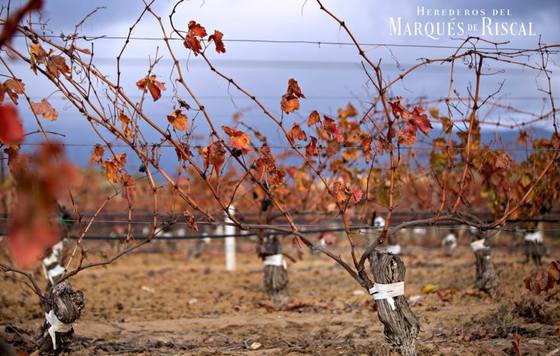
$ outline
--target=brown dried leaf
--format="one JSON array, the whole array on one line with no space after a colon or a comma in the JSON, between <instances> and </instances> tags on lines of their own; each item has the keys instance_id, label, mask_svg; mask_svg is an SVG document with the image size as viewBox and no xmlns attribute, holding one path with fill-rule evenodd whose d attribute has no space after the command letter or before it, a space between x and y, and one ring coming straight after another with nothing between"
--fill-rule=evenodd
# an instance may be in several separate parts
<instances>
[{"instance_id":1,"label":"brown dried leaf","mask_svg":"<svg viewBox=\"0 0 560 356\"><path fill-rule=\"evenodd\" d=\"M296 140L305 141L307 140L307 136L305 132L303 131L299 125L294 123L291 130L287 132L287 138L288 140L292 145L295 144Z\"/></svg>"},{"instance_id":2,"label":"brown dried leaf","mask_svg":"<svg viewBox=\"0 0 560 356\"><path fill-rule=\"evenodd\" d=\"M319 122L320 122L320 114L315 110L309 114L309 116L307 122L307 126L310 127Z\"/></svg>"},{"instance_id":3,"label":"brown dried leaf","mask_svg":"<svg viewBox=\"0 0 560 356\"><path fill-rule=\"evenodd\" d=\"M158 100L161 96L161 92L166 90L165 83L157 80L156 75L152 74L137 81L136 85L140 90L144 91L148 90L153 99L154 102Z\"/></svg>"},{"instance_id":4,"label":"brown dried leaf","mask_svg":"<svg viewBox=\"0 0 560 356\"><path fill-rule=\"evenodd\" d=\"M95 144L90 159L91 162L97 163L101 162L102 159L104 154L104 149L101 145L97 144Z\"/></svg>"},{"instance_id":5,"label":"brown dried leaf","mask_svg":"<svg viewBox=\"0 0 560 356\"><path fill-rule=\"evenodd\" d=\"M36 115L41 115L46 119L50 121L55 121L58 117L58 112L52 106L47 99L42 99L41 102L36 103L32 102L31 105L32 110L33 110Z\"/></svg>"},{"instance_id":6,"label":"brown dried leaf","mask_svg":"<svg viewBox=\"0 0 560 356\"><path fill-rule=\"evenodd\" d=\"M182 131L186 131L188 128L188 120L187 116L183 114L182 110L178 109L171 114L167 116L167 118L170 124L177 130Z\"/></svg>"},{"instance_id":7,"label":"brown dried leaf","mask_svg":"<svg viewBox=\"0 0 560 356\"><path fill-rule=\"evenodd\" d=\"M192 230L197 231L198 231L198 226L197 224L194 216L190 211L186 210L183 213L183 215L187 224Z\"/></svg>"}]
</instances>

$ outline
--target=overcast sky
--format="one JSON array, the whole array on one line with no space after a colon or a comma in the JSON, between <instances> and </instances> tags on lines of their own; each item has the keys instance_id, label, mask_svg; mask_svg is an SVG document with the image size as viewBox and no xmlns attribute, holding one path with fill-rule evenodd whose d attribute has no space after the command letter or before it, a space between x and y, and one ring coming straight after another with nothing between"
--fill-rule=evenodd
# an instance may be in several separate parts
<instances>
[{"instance_id":1,"label":"overcast sky","mask_svg":"<svg viewBox=\"0 0 560 356\"><path fill-rule=\"evenodd\" d=\"M481 16L464 16L465 11L484 10L493 22L522 23L526 26L531 22L534 34L542 35L542 41L549 44L560 43L560 0L524 1L498 0L455 1L365 0L324 0L325 5L346 22L360 42L390 44L391 46L365 46L371 59L383 61L386 79L395 78L399 72L424 57L445 57L454 52L448 48L401 47L392 45L422 45L457 46L461 40L445 35L436 40L424 35L412 36L397 36L390 33L391 18L407 22L481 23ZM226 42L227 53L223 54L211 53L217 67L238 80L240 84L259 96L275 113L279 113L279 99L286 89L288 78L296 78L308 99L303 101L300 113L305 117L313 108L330 115L351 100L357 108L365 104L373 91L360 67L360 59L354 46L334 45L232 42ZM210 32L218 28L227 40L255 39L278 40L299 40L329 42L348 42L349 38L318 6L314 0L203 0L190 0L181 4L173 19L185 30L190 20L196 20ZM82 1L70 0L48 0L41 16L51 34L69 33L86 14L97 7L103 7L81 27L80 33L95 36L123 37L143 9L143 2L134 0L119 1L99 0ZM232 114L241 108L246 109L244 120L259 127L265 120L250 102L212 73L196 58L189 56L179 40L173 43L182 60L189 58L187 81L202 99L212 116L220 123L229 122ZM483 77L483 96L492 93L504 82L500 97L506 103L527 111L540 112L546 110L548 105L541 100L545 96L537 90L542 81L535 72L488 62L488 72L506 69L502 74ZM125 88L135 92L134 82L146 74L149 56L155 55L157 46L163 58L154 71L168 83L171 63L161 41L132 40L123 58ZM436 65L422 69L394 87L391 94L413 98L421 96L441 97L446 95L449 78L449 65ZM59 121L45 124L48 129L65 133L67 142L96 142L94 135L86 135L85 121L55 93L51 98L61 113ZM124 43L123 39L101 39L95 42L95 63L113 79L116 74L115 58ZM35 101L53 93L53 88L31 74L25 65L14 66ZM504 47L533 48L537 46L538 36L487 36L491 41L512 41ZM162 37L154 18L147 14L135 29L133 37ZM169 98L165 98L147 107L148 113L163 123L172 106ZM474 76L468 68L459 65L455 87L464 95ZM154 5L170 31L168 18L175 1L157 0ZM430 10L460 11L460 16L417 16L418 7ZM559 90L557 54L549 69L553 70L553 86L557 97ZM507 121L524 119L513 115L494 112L495 118ZM510 16L492 16L492 9L506 9ZM263 130L272 136L277 131L270 125ZM26 125L30 130L34 125L30 117L25 116ZM90 46L86 41L80 41L83 47ZM11 0L12 6L22 2Z\"/></svg>"}]
</instances>

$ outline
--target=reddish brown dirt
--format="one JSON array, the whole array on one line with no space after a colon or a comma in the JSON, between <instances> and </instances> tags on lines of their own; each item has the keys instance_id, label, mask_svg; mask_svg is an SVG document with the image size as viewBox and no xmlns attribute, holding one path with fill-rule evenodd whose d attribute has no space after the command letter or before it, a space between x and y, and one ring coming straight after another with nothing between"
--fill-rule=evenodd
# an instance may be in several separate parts
<instances>
[{"instance_id":1,"label":"reddish brown dirt","mask_svg":"<svg viewBox=\"0 0 560 356\"><path fill-rule=\"evenodd\" d=\"M178 244L176 252L143 252L125 257L109 267L86 270L72 280L74 286L84 291L87 299L85 312L75 327L79 339L73 350L73 355L133 354L157 355L166 354L192 354L199 355L222 354L288 355L311 354L386 354L390 352L384 341L382 330L370 299L345 272L326 257L305 254L303 261L289 264L291 296L306 305L287 311L271 311L262 286L261 262L250 252L238 254L238 270L232 273L224 272L220 243L215 242L216 249L205 253L201 259L186 262L186 243ZM451 289L455 292L445 302L436 294L424 294L422 304L412 307L422 323L418 349L421 355L505 354L517 332L522 336L520 344L523 353L534 355L555 352L560 356L560 335L556 329L560 312L557 297L545 305L552 320L543 323L526 320L514 312L514 303L530 298L521 281L535 267L519 263L522 255L509 253L504 249L494 251L494 259L501 281L501 289L494 299L472 291L474 276L474 256L467 247L460 247L454 257L446 257L437 249L408 248L404 257L407 268L406 292L408 297L422 294L422 287L429 283L437 284L440 289ZM26 286L11 275L1 274L0 279L0 325L4 334L4 326L8 324L31 330L37 329L42 321L42 315L36 299ZM555 245L550 256L558 258L560 249ZM256 350L250 350L256 343L262 345Z\"/></svg>"}]
</instances>

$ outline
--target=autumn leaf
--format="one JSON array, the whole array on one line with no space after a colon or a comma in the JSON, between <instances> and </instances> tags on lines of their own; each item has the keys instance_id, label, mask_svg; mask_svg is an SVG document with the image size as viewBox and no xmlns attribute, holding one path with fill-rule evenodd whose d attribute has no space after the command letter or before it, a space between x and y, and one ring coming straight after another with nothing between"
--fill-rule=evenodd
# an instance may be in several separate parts
<instances>
[{"instance_id":1,"label":"autumn leaf","mask_svg":"<svg viewBox=\"0 0 560 356\"><path fill-rule=\"evenodd\" d=\"M343 120L349 117L353 117L358 115L358 113L354 106L350 103L348 103L346 108L342 109L342 108L338 110L338 115L339 119Z\"/></svg>"},{"instance_id":2,"label":"autumn leaf","mask_svg":"<svg viewBox=\"0 0 560 356\"><path fill-rule=\"evenodd\" d=\"M305 141L307 140L307 136L305 132L303 131L299 125L294 123L291 130L286 133L288 141L293 145L294 143L295 145L296 140Z\"/></svg>"},{"instance_id":3,"label":"autumn leaf","mask_svg":"<svg viewBox=\"0 0 560 356\"><path fill-rule=\"evenodd\" d=\"M318 156L319 154L317 148L317 138L313 137L315 136L310 136L310 142L306 147L306 155L309 156Z\"/></svg>"},{"instance_id":4,"label":"autumn leaf","mask_svg":"<svg viewBox=\"0 0 560 356\"><path fill-rule=\"evenodd\" d=\"M495 168L500 169L506 169L511 165L512 161L511 157L505 152L499 152L497 155L495 163Z\"/></svg>"},{"instance_id":5,"label":"autumn leaf","mask_svg":"<svg viewBox=\"0 0 560 356\"><path fill-rule=\"evenodd\" d=\"M351 189L351 195L352 201L356 204L360 202L363 196L363 192L362 191L359 187L355 186Z\"/></svg>"},{"instance_id":6,"label":"autumn leaf","mask_svg":"<svg viewBox=\"0 0 560 356\"><path fill-rule=\"evenodd\" d=\"M156 75L152 74L136 82L136 86L141 90L144 91L148 90L152 97L155 103L161 96L162 91L166 90L165 83L157 80Z\"/></svg>"},{"instance_id":7,"label":"autumn leaf","mask_svg":"<svg viewBox=\"0 0 560 356\"><path fill-rule=\"evenodd\" d=\"M170 124L177 130L182 131L186 131L188 128L188 120L187 116L183 114L182 110L178 109L171 114L167 116L167 118Z\"/></svg>"},{"instance_id":8,"label":"autumn leaf","mask_svg":"<svg viewBox=\"0 0 560 356\"><path fill-rule=\"evenodd\" d=\"M230 137L232 146L235 148L240 150L246 153L251 150L250 143L250 137L245 133L239 130L231 128L227 126L222 126L222 128L226 134Z\"/></svg>"},{"instance_id":9,"label":"autumn leaf","mask_svg":"<svg viewBox=\"0 0 560 356\"><path fill-rule=\"evenodd\" d=\"M341 204L346 202L347 198L346 188L344 184L340 182L335 182L332 189L333 193L335 199L338 204Z\"/></svg>"},{"instance_id":10,"label":"autumn leaf","mask_svg":"<svg viewBox=\"0 0 560 356\"><path fill-rule=\"evenodd\" d=\"M188 25L188 31L183 44L188 49L192 50L196 57L202 51L201 39L207 35L205 28L196 22L191 20ZM221 43L221 37L220 40ZM224 50L225 53L225 47Z\"/></svg>"},{"instance_id":11,"label":"autumn leaf","mask_svg":"<svg viewBox=\"0 0 560 356\"><path fill-rule=\"evenodd\" d=\"M426 114L422 113L424 112L423 108L417 106L413 108L412 117L411 121L412 120L413 121L415 126L422 131L425 135L429 135L429 131L432 127L432 126Z\"/></svg>"},{"instance_id":12,"label":"autumn leaf","mask_svg":"<svg viewBox=\"0 0 560 356\"><path fill-rule=\"evenodd\" d=\"M0 104L0 141L4 144L16 144L21 142L24 137L24 133L23 126L16 109L13 105L9 104Z\"/></svg>"},{"instance_id":13,"label":"autumn leaf","mask_svg":"<svg viewBox=\"0 0 560 356\"><path fill-rule=\"evenodd\" d=\"M281 105L282 111L283 111L288 114L295 111L299 109L300 106L299 99L295 98L288 98L284 95L281 100Z\"/></svg>"},{"instance_id":14,"label":"autumn leaf","mask_svg":"<svg viewBox=\"0 0 560 356\"><path fill-rule=\"evenodd\" d=\"M104 149L101 145L97 144L95 144L91 155L90 160L92 162L97 163L101 162L102 158L104 154Z\"/></svg>"},{"instance_id":15,"label":"autumn leaf","mask_svg":"<svg viewBox=\"0 0 560 356\"><path fill-rule=\"evenodd\" d=\"M52 106L47 99L42 99L41 102L33 102L31 103L31 107L33 111L36 115L41 115L46 119L50 121L55 121L58 117L58 112Z\"/></svg>"},{"instance_id":16,"label":"autumn leaf","mask_svg":"<svg viewBox=\"0 0 560 356\"><path fill-rule=\"evenodd\" d=\"M332 118L325 116L323 122L323 127L329 135L329 136L334 138L338 143L343 143L344 141L344 137L341 133L336 123Z\"/></svg>"},{"instance_id":17,"label":"autumn leaf","mask_svg":"<svg viewBox=\"0 0 560 356\"><path fill-rule=\"evenodd\" d=\"M319 122L320 122L320 117L319 113L315 110L309 114L309 116L307 122L307 126L310 127Z\"/></svg>"},{"instance_id":18,"label":"autumn leaf","mask_svg":"<svg viewBox=\"0 0 560 356\"><path fill-rule=\"evenodd\" d=\"M62 74L66 74L70 73L70 69L66 64L64 57L58 55L48 56L46 67L47 67L47 72L57 78Z\"/></svg>"},{"instance_id":19,"label":"autumn leaf","mask_svg":"<svg viewBox=\"0 0 560 356\"><path fill-rule=\"evenodd\" d=\"M119 179L119 175L124 168L127 159L126 157L126 153L119 154L114 156L116 157L101 162L101 167L105 169L106 177L110 182L114 183L118 183Z\"/></svg>"},{"instance_id":20,"label":"autumn leaf","mask_svg":"<svg viewBox=\"0 0 560 356\"><path fill-rule=\"evenodd\" d=\"M118 117L121 124L123 128L123 130L127 138L131 138L134 137L134 131L130 125L131 124L131 120L125 113L121 112Z\"/></svg>"},{"instance_id":21,"label":"autumn leaf","mask_svg":"<svg viewBox=\"0 0 560 356\"><path fill-rule=\"evenodd\" d=\"M361 141L361 147L366 161L367 163L371 159L372 153L372 137L366 134L362 136Z\"/></svg>"},{"instance_id":22,"label":"autumn leaf","mask_svg":"<svg viewBox=\"0 0 560 356\"><path fill-rule=\"evenodd\" d=\"M125 172L121 175L121 179L120 179L122 187L122 189L121 196L125 199L132 201L133 201L136 195L136 182L133 177L129 174Z\"/></svg>"},{"instance_id":23,"label":"autumn leaf","mask_svg":"<svg viewBox=\"0 0 560 356\"><path fill-rule=\"evenodd\" d=\"M452 120L447 117L441 117L439 118L442 125L443 129L445 133L450 133L453 127L453 124Z\"/></svg>"},{"instance_id":24,"label":"autumn leaf","mask_svg":"<svg viewBox=\"0 0 560 356\"><path fill-rule=\"evenodd\" d=\"M56 202L67 189L81 185L81 174L78 168L66 161L62 145L54 143L42 144L37 151L32 154L19 154L10 165L13 180L18 183L15 186L17 196L16 203L9 217L6 244L15 265L24 269L31 269L44 255L45 250L58 241L60 237L59 226L52 217L56 215Z\"/></svg>"},{"instance_id":25,"label":"autumn leaf","mask_svg":"<svg viewBox=\"0 0 560 356\"><path fill-rule=\"evenodd\" d=\"M219 172L225 160L226 151L219 142L214 142L209 145L202 150L202 153L204 157L205 169L207 169L210 165L214 166L216 172Z\"/></svg>"},{"instance_id":26,"label":"autumn leaf","mask_svg":"<svg viewBox=\"0 0 560 356\"><path fill-rule=\"evenodd\" d=\"M13 103L17 105L18 103L18 96L24 93L25 86L21 80L17 79L9 79L4 82L0 88L0 102L3 102L4 98L4 94L8 94Z\"/></svg>"},{"instance_id":27,"label":"autumn leaf","mask_svg":"<svg viewBox=\"0 0 560 356\"><path fill-rule=\"evenodd\" d=\"M409 145L413 145L416 141L417 134L416 136L416 134L417 128L411 120L409 120L406 125L405 128L398 133L399 139L399 144Z\"/></svg>"},{"instance_id":28,"label":"autumn leaf","mask_svg":"<svg viewBox=\"0 0 560 356\"><path fill-rule=\"evenodd\" d=\"M394 116L397 118L408 119L409 115L409 112L402 106L400 102L401 98L397 96L396 100L389 102L390 105Z\"/></svg>"},{"instance_id":29,"label":"autumn leaf","mask_svg":"<svg viewBox=\"0 0 560 356\"><path fill-rule=\"evenodd\" d=\"M284 172L277 169L276 165L276 161L269 147L265 142L259 151L259 158L255 161L254 166L255 172L255 176L258 180L262 180L267 178L268 185L274 187L284 183Z\"/></svg>"},{"instance_id":30,"label":"autumn leaf","mask_svg":"<svg viewBox=\"0 0 560 356\"><path fill-rule=\"evenodd\" d=\"M190 211L186 210L183 213L183 215L187 224L192 230L197 231L198 231L198 226L197 224L194 216Z\"/></svg>"},{"instance_id":31,"label":"autumn leaf","mask_svg":"<svg viewBox=\"0 0 560 356\"><path fill-rule=\"evenodd\" d=\"M208 39L210 41L214 41L215 45L216 52L219 53L225 53L226 51L223 41L223 35L224 34L219 31L215 30L213 35L210 35Z\"/></svg>"},{"instance_id":32,"label":"autumn leaf","mask_svg":"<svg viewBox=\"0 0 560 356\"><path fill-rule=\"evenodd\" d=\"M520 145L527 145L529 137L528 131L520 130L519 135L517 139L517 143Z\"/></svg>"},{"instance_id":33,"label":"autumn leaf","mask_svg":"<svg viewBox=\"0 0 560 356\"><path fill-rule=\"evenodd\" d=\"M43 0L30 0L26 2L27 3L15 11L4 21L3 26L2 32L0 34L0 49L3 45L11 40L17 29L19 23L28 13L30 15L31 12L40 10L43 6Z\"/></svg>"},{"instance_id":34,"label":"autumn leaf","mask_svg":"<svg viewBox=\"0 0 560 356\"><path fill-rule=\"evenodd\" d=\"M300 108L299 98L305 98L305 97L300 88L296 80L294 79L289 79L287 92L282 96L281 103L281 107L282 111L288 114Z\"/></svg>"}]
</instances>

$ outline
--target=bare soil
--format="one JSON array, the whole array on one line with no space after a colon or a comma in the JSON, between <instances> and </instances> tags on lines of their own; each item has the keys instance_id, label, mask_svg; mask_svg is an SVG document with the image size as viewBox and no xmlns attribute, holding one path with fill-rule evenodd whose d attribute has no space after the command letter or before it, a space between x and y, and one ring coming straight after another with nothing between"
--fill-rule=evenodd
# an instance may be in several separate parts
<instances>
[{"instance_id":1,"label":"bare soil","mask_svg":"<svg viewBox=\"0 0 560 356\"><path fill-rule=\"evenodd\" d=\"M250 244L241 248L235 272L225 272L221 244L216 241L203 253L202 258L186 261L188 243L176 243L175 250L143 251L123 258L107 268L90 269L79 274L70 282L86 294L86 309L75 328L77 341L70 353L74 355L140 354L146 355L187 354L201 355L228 354L282 355L391 354L384 340L382 326L378 320L371 299L346 272L326 257L305 253L301 261L289 264L290 293L294 301L287 311L275 311L265 293L262 281L262 262L256 257ZM446 257L438 248L405 247L403 259L407 267L406 292L408 297L422 295L423 300L412 307L422 324L418 350L421 355L494 355L513 354L512 342L519 334L521 352L531 355L560 354L560 305L558 295L548 302L533 298L523 286L523 280L535 267L519 263L523 258L520 253L498 248L492 252L500 282L496 297L492 298L473 289L475 269L473 253L465 246L460 246L453 257ZM43 317L37 299L19 278L6 274L0 274L0 335L11 341L18 336L7 324L32 333L40 327ZM532 318L519 310L530 301L536 301L543 312ZM421 291L429 283L437 285L440 292L426 294ZM552 246L550 257L543 262L559 257L560 246ZM115 252L117 247L108 245L104 253ZM90 259L99 258L99 254L91 254Z\"/></svg>"}]
</instances>

